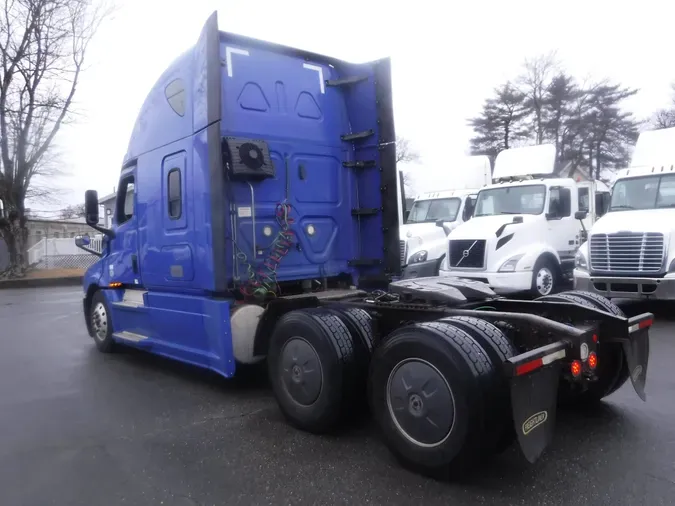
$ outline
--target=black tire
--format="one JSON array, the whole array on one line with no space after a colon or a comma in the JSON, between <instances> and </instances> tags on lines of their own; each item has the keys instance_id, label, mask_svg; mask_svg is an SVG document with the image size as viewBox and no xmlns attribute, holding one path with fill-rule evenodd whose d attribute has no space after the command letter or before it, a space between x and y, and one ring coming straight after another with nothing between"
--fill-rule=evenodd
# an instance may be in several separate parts
<instances>
[{"instance_id":1,"label":"black tire","mask_svg":"<svg viewBox=\"0 0 675 506\"><path fill-rule=\"evenodd\" d=\"M598 347L598 372L599 380L587 391L586 402L597 402L610 395L623 386L630 377L630 373L621 344L617 343L604 343L601 335ZM575 290L562 293L583 299L593 304L596 308L624 318L626 314L612 301L600 295L590 292Z\"/></svg>"},{"instance_id":2,"label":"black tire","mask_svg":"<svg viewBox=\"0 0 675 506\"><path fill-rule=\"evenodd\" d=\"M578 290L562 292L562 293L572 295L587 300L592 303L597 307L615 315L625 317L624 312L613 302L609 299L597 294L590 292Z\"/></svg>"},{"instance_id":3,"label":"black tire","mask_svg":"<svg viewBox=\"0 0 675 506\"><path fill-rule=\"evenodd\" d=\"M367 311L357 308L326 308L327 312L333 314L338 317L347 328L351 336L354 347L354 355L356 363L355 370L356 377L354 379L355 389L353 399L358 409L354 411L357 415L357 411L366 412L368 409L367 392L365 387L367 382L368 372L372 356L376 334L374 326L375 322Z\"/></svg>"},{"instance_id":4,"label":"black tire","mask_svg":"<svg viewBox=\"0 0 675 506\"><path fill-rule=\"evenodd\" d=\"M621 345L617 343L605 343L601 340L598 346L598 367L596 371L599 380L589 384L586 390L582 391L575 390L573 385L566 381L562 380L559 391L559 399L562 405L578 405L595 404L621 387L629 379L629 373ZM589 307L602 310L618 316L625 316L622 310L608 299L593 293L581 291L567 291L552 295L538 298L537 300L548 301L570 302Z\"/></svg>"},{"instance_id":5,"label":"black tire","mask_svg":"<svg viewBox=\"0 0 675 506\"><path fill-rule=\"evenodd\" d=\"M374 346L375 334L374 321L367 311L357 308L326 308L327 313L335 314L345 325L353 338L354 348L356 359L359 365L367 369L370 363Z\"/></svg>"},{"instance_id":6,"label":"black tire","mask_svg":"<svg viewBox=\"0 0 675 506\"><path fill-rule=\"evenodd\" d=\"M510 397L510 388L508 380L502 372L501 366L508 359L518 354L511 341L506 337L502 331L490 322L476 317L460 316L454 316L438 320L462 329L478 342L496 369L495 382L493 390L494 396L489 403L488 427L486 429L488 436L494 435L495 453L502 453L512 444L516 437L514 426Z\"/></svg>"},{"instance_id":7,"label":"black tire","mask_svg":"<svg viewBox=\"0 0 675 506\"><path fill-rule=\"evenodd\" d=\"M371 364L368 388L371 410L388 448L404 466L434 478L447 478L448 474L459 473L471 468L486 453L485 441L486 391L492 387L495 370L479 344L468 334L459 328L440 322L418 323L397 329L375 350ZM435 419L430 422L425 415L432 413ZM423 403L432 403L432 412L427 412L430 406Z\"/></svg>"},{"instance_id":8,"label":"black tire","mask_svg":"<svg viewBox=\"0 0 675 506\"><path fill-rule=\"evenodd\" d=\"M532 279L532 283L530 291L533 296L537 297L555 294L559 287L561 279L561 274L559 265L549 257L545 256L538 259L533 269ZM544 271L548 271L548 275L544 275L540 280L540 274Z\"/></svg>"},{"instance_id":9,"label":"black tire","mask_svg":"<svg viewBox=\"0 0 675 506\"><path fill-rule=\"evenodd\" d=\"M115 343L112 336L114 332L110 307L104 295L101 291L97 291L93 294L89 311L89 325L92 330L93 338L98 350L104 353L110 353L114 351Z\"/></svg>"},{"instance_id":10,"label":"black tire","mask_svg":"<svg viewBox=\"0 0 675 506\"><path fill-rule=\"evenodd\" d=\"M535 300L539 301L562 302L579 304L580 305L591 308L596 309L596 305L589 301L583 298L569 292L564 292L556 294L539 297Z\"/></svg>"},{"instance_id":11,"label":"black tire","mask_svg":"<svg viewBox=\"0 0 675 506\"><path fill-rule=\"evenodd\" d=\"M352 339L347 327L336 315L317 309L304 309L289 312L279 319L271 336L267 360L270 380L276 400L282 413L293 426L305 431L319 434L333 431L343 421L353 394L355 373L357 366Z\"/></svg>"}]
</instances>

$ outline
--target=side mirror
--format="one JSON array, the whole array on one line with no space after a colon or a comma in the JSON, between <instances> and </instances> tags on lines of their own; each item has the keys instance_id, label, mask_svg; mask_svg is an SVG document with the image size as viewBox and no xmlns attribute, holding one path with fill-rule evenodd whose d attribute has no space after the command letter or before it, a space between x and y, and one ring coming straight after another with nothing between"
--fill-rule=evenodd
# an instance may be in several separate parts
<instances>
[{"instance_id":1,"label":"side mirror","mask_svg":"<svg viewBox=\"0 0 675 506\"><path fill-rule=\"evenodd\" d=\"M587 211L577 211L575 214L575 219L579 220L583 220L587 217L588 213Z\"/></svg>"},{"instance_id":2,"label":"side mirror","mask_svg":"<svg viewBox=\"0 0 675 506\"><path fill-rule=\"evenodd\" d=\"M438 227L443 228L444 226L444 220L440 219L435 222L435 226Z\"/></svg>"},{"instance_id":3,"label":"side mirror","mask_svg":"<svg viewBox=\"0 0 675 506\"><path fill-rule=\"evenodd\" d=\"M475 208L475 200L470 198L467 198L464 207L462 218L463 221L467 221L471 219L473 215Z\"/></svg>"},{"instance_id":4,"label":"side mirror","mask_svg":"<svg viewBox=\"0 0 675 506\"><path fill-rule=\"evenodd\" d=\"M99 221L99 208L98 195L95 190L87 190L85 193L85 207L86 223L91 226L98 225Z\"/></svg>"},{"instance_id":5,"label":"side mirror","mask_svg":"<svg viewBox=\"0 0 675 506\"><path fill-rule=\"evenodd\" d=\"M90 244L90 236L87 234L83 235L79 235L75 237L75 242L77 247L89 246Z\"/></svg>"},{"instance_id":6,"label":"side mirror","mask_svg":"<svg viewBox=\"0 0 675 506\"><path fill-rule=\"evenodd\" d=\"M602 193L596 193L596 215L598 218L606 214L609 208L611 197L609 193L604 192Z\"/></svg>"},{"instance_id":7,"label":"side mirror","mask_svg":"<svg viewBox=\"0 0 675 506\"><path fill-rule=\"evenodd\" d=\"M512 222L512 223L519 224L524 222L522 221L524 221L522 216L514 216Z\"/></svg>"}]
</instances>

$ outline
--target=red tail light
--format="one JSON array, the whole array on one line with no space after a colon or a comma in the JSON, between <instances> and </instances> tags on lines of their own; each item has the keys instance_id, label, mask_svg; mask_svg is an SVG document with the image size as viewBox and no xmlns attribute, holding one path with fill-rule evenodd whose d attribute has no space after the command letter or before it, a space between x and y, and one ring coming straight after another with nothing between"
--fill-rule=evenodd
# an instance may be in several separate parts
<instances>
[{"instance_id":1,"label":"red tail light","mask_svg":"<svg viewBox=\"0 0 675 506\"><path fill-rule=\"evenodd\" d=\"M574 360L571 364L570 368L571 372L574 377L578 377L581 374L582 370L582 365L580 361L576 360Z\"/></svg>"},{"instance_id":2,"label":"red tail light","mask_svg":"<svg viewBox=\"0 0 675 506\"><path fill-rule=\"evenodd\" d=\"M597 366L598 361L596 352L591 352L589 355L588 360L588 364L591 369L595 369Z\"/></svg>"}]
</instances>

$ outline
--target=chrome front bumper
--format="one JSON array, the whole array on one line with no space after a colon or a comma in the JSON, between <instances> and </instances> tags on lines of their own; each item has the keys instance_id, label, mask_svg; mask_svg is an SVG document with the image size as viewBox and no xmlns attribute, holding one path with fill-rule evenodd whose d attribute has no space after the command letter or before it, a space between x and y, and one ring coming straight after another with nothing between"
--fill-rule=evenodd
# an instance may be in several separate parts
<instances>
[{"instance_id":1,"label":"chrome front bumper","mask_svg":"<svg viewBox=\"0 0 675 506\"><path fill-rule=\"evenodd\" d=\"M574 289L592 292L609 298L642 299L675 300L675 276L669 275L663 278L595 276L586 271L574 269Z\"/></svg>"}]
</instances>

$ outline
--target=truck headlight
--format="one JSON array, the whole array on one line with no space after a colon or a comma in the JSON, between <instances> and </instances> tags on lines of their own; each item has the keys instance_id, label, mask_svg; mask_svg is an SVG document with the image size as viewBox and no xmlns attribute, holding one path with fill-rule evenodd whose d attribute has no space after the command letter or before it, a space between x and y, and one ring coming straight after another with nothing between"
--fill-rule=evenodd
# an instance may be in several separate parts
<instances>
[{"instance_id":1,"label":"truck headlight","mask_svg":"<svg viewBox=\"0 0 675 506\"><path fill-rule=\"evenodd\" d=\"M427 260L428 253L426 250L422 250L415 253L409 257L408 264L413 264L423 262Z\"/></svg>"},{"instance_id":2,"label":"truck headlight","mask_svg":"<svg viewBox=\"0 0 675 506\"><path fill-rule=\"evenodd\" d=\"M587 270L588 268L587 260L586 259L582 252L580 250L576 252L575 256L575 260L574 262L575 268Z\"/></svg>"},{"instance_id":3,"label":"truck headlight","mask_svg":"<svg viewBox=\"0 0 675 506\"><path fill-rule=\"evenodd\" d=\"M524 256L524 254L520 254L514 256L510 258L505 262L504 262L498 270L498 272L515 272L518 261Z\"/></svg>"}]
</instances>

